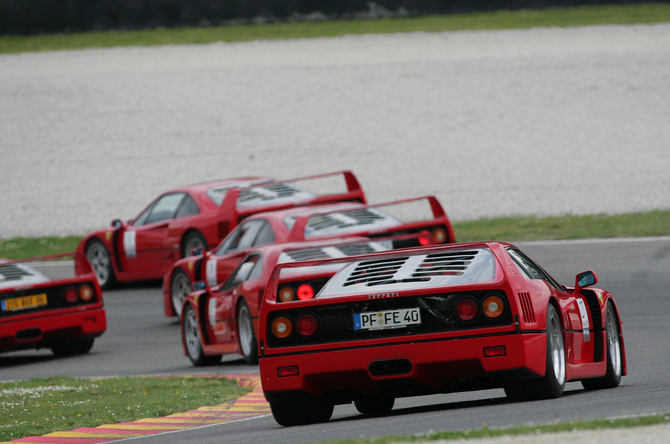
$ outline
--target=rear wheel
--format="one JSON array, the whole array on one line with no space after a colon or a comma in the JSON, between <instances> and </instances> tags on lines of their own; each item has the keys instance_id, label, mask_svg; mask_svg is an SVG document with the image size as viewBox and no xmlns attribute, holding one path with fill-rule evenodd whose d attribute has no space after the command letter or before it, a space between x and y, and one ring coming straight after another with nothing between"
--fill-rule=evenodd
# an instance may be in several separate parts
<instances>
[{"instance_id":1,"label":"rear wheel","mask_svg":"<svg viewBox=\"0 0 670 444\"><path fill-rule=\"evenodd\" d=\"M188 357L194 366L201 366L214 365L220 362L222 357L221 355L208 356L204 354L202 347L197 319L195 312L192 306L189 305L186 309L184 313L183 331L182 332L186 346Z\"/></svg>"},{"instance_id":2,"label":"rear wheel","mask_svg":"<svg viewBox=\"0 0 670 444\"><path fill-rule=\"evenodd\" d=\"M174 312L177 317L181 316L182 306L185 299L191 292L191 282L186 273L182 269L177 269L173 275L170 288L171 294L171 298Z\"/></svg>"},{"instance_id":3,"label":"rear wheel","mask_svg":"<svg viewBox=\"0 0 670 444\"><path fill-rule=\"evenodd\" d=\"M326 422L331 418L334 408L334 404L318 399L313 400L288 401L276 402L270 402L271 411L277 423L285 427Z\"/></svg>"},{"instance_id":4,"label":"rear wheel","mask_svg":"<svg viewBox=\"0 0 670 444\"><path fill-rule=\"evenodd\" d=\"M108 289L113 287L115 283L115 276L109 253L103 243L99 240L93 239L86 245L85 253L88 260L96 275L99 284L102 289Z\"/></svg>"},{"instance_id":5,"label":"rear wheel","mask_svg":"<svg viewBox=\"0 0 670 444\"><path fill-rule=\"evenodd\" d=\"M518 381L510 384L505 387L505 392L508 398L515 401L538 399L547 399L561 397L565 387L566 367L565 350L563 336L563 331L559 316L553 305L549 305L547 311L547 341L546 364L545 376L541 378Z\"/></svg>"},{"instance_id":6,"label":"rear wheel","mask_svg":"<svg viewBox=\"0 0 670 444\"><path fill-rule=\"evenodd\" d=\"M238 332L241 349L245 360L247 364L254 365L258 363L258 348L249 308L247 302L243 300L239 304L237 323L238 321Z\"/></svg>"},{"instance_id":7,"label":"rear wheel","mask_svg":"<svg viewBox=\"0 0 670 444\"><path fill-rule=\"evenodd\" d=\"M365 414L384 413L390 412L394 406L395 398L391 397L378 397L374 398L367 398L359 400L354 401L355 408L361 413Z\"/></svg>"},{"instance_id":8,"label":"rear wheel","mask_svg":"<svg viewBox=\"0 0 670 444\"><path fill-rule=\"evenodd\" d=\"M191 256L191 253L194 248L200 248L207 251L207 243L205 239L202 234L197 231L190 231L184 239L182 251L183 257L187 257Z\"/></svg>"},{"instance_id":9,"label":"rear wheel","mask_svg":"<svg viewBox=\"0 0 670 444\"><path fill-rule=\"evenodd\" d=\"M619 385L623 371L623 361L621 351L621 347L619 325L613 306L608 303L606 318L607 354L607 371L604 377L584 380L581 382L585 389L590 390L609 388L613 388Z\"/></svg>"},{"instance_id":10,"label":"rear wheel","mask_svg":"<svg viewBox=\"0 0 670 444\"><path fill-rule=\"evenodd\" d=\"M51 346L52 351L54 355L58 357L71 356L75 355L88 353L91 349L94 343L94 338L82 338L74 340L60 342Z\"/></svg>"}]
</instances>

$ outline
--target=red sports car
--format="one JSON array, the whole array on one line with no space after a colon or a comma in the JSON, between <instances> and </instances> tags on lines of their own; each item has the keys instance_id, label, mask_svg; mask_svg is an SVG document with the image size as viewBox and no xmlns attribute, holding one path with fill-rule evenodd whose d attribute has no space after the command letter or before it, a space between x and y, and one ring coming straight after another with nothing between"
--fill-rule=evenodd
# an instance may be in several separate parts
<instances>
[{"instance_id":1,"label":"red sports car","mask_svg":"<svg viewBox=\"0 0 670 444\"><path fill-rule=\"evenodd\" d=\"M285 426L328 421L335 405L353 402L360 413L383 413L391 410L397 397L497 388L503 388L511 399L555 398L562 394L567 381L580 381L586 389L616 387L626 372L624 343L618 307L609 291L591 287L598 282L593 270L577 274L574 287L561 285L514 245L500 243L471 243L380 253L356 259L331 278L314 299L277 303L279 275L295 265L289 263L278 265L269 283L259 319L260 371L264 394L278 423Z\"/></svg>"},{"instance_id":2,"label":"red sports car","mask_svg":"<svg viewBox=\"0 0 670 444\"><path fill-rule=\"evenodd\" d=\"M91 233L82 240L77 250L84 252L96 273L100 286L105 289L112 287L115 283L162 278L172 264L180 258L189 256L193 248L202 248L207 250L209 246L216 245L241 221L250 215L261 212L306 205L348 201L365 203L365 196L353 172L345 171L281 181L264 178L241 178L202 183L171 190L161 195L150 204L136 217L126 223L119 220L113 221L111 227ZM333 177L342 175L348 191L330 194ZM294 183L300 181L307 181L323 190L330 185L329 194L318 194L302 188Z\"/></svg>"},{"instance_id":3,"label":"red sports car","mask_svg":"<svg viewBox=\"0 0 670 444\"><path fill-rule=\"evenodd\" d=\"M225 283L212 289L204 282L205 290L192 292L184 301L181 319L184 352L195 366L217 364L224 354L241 353L248 364L256 364L258 357L258 346L257 339L259 310L268 280L276 264L312 259L324 259L338 257L347 257L392 249L395 242L420 238L425 244L434 245L436 240L429 234L399 236L394 238L375 240L364 238L335 239L287 244L276 244L261 246L250 251ZM282 276L282 282L275 302L311 299L332 275L344 265L336 264L329 266L287 270Z\"/></svg>"},{"instance_id":4,"label":"red sports car","mask_svg":"<svg viewBox=\"0 0 670 444\"><path fill-rule=\"evenodd\" d=\"M0 260L0 352L5 352L26 349L51 348L54 354L58 356L86 353L92 348L95 338L101 335L106 329L106 319L101 291L95 274L82 253L74 253L82 255L76 263L75 277L62 279L52 279L34 268L21 262Z\"/></svg>"},{"instance_id":5,"label":"red sports car","mask_svg":"<svg viewBox=\"0 0 670 444\"><path fill-rule=\"evenodd\" d=\"M305 208L296 208L257 214L249 217L224 239L218 247L205 255L193 256L177 261L165 276L163 284L164 312L166 316L180 316L183 299L192 291L192 282L207 280L212 287L224 281L247 255L251 249L261 245L350 236L380 237L429 231L438 243L455 242L452 226L438 200L433 195L372 205L356 203L345 203ZM416 237L396 242L395 248L419 245ZM394 214L411 219L411 222L401 222ZM408 217L409 210L414 211Z\"/></svg>"}]
</instances>

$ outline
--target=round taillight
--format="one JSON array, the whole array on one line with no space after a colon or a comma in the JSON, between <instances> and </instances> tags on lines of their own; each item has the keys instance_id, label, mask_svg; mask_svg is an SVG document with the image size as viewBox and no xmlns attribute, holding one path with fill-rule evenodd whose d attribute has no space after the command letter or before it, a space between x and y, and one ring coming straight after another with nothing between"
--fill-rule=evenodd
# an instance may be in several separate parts
<instances>
[{"instance_id":1,"label":"round taillight","mask_svg":"<svg viewBox=\"0 0 670 444\"><path fill-rule=\"evenodd\" d=\"M313 299L314 295L314 291L312 287L308 284L304 284L299 286L297 293L298 298L301 300L306 300Z\"/></svg>"},{"instance_id":2,"label":"round taillight","mask_svg":"<svg viewBox=\"0 0 670 444\"><path fill-rule=\"evenodd\" d=\"M459 301L456 305L456 313L458 318L464 322L468 322L473 320L477 317L478 313L478 306L474 299L466 298Z\"/></svg>"},{"instance_id":3,"label":"round taillight","mask_svg":"<svg viewBox=\"0 0 670 444\"><path fill-rule=\"evenodd\" d=\"M495 295L490 295L484 299L483 305L483 313L488 317L494 319L500 317L503 313L505 308L503 300L499 296Z\"/></svg>"},{"instance_id":4,"label":"round taillight","mask_svg":"<svg viewBox=\"0 0 670 444\"><path fill-rule=\"evenodd\" d=\"M299 334L305 337L308 337L314 335L318 329L318 321L315 316L310 314L306 314L299 317L296 323L297 324L296 328Z\"/></svg>"},{"instance_id":5,"label":"round taillight","mask_svg":"<svg viewBox=\"0 0 670 444\"><path fill-rule=\"evenodd\" d=\"M285 287L281 289L280 288L278 295L280 301L283 302L288 302L294 300L296 296L294 290L290 287Z\"/></svg>"},{"instance_id":6,"label":"round taillight","mask_svg":"<svg viewBox=\"0 0 670 444\"><path fill-rule=\"evenodd\" d=\"M91 286L89 285L84 285L80 287L79 291L79 295L82 300L87 301L91 300L93 296L93 290Z\"/></svg>"},{"instance_id":7,"label":"round taillight","mask_svg":"<svg viewBox=\"0 0 670 444\"><path fill-rule=\"evenodd\" d=\"M65 298L68 303L72 304L76 302L77 302L79 296L77 290L73 287L68 287L65 291Z\"/></svg>"},{"instance_id":8,"label":"round taillight","mask_svg":"<svg viewBox=\"0 0 670 444\"><path fill-rule=\"evenodd\" d=\"M293 322L288 318L284 316L280 316L273 321L271 327L272 334L276 337L280 339L284 339L288 337L292 334L293 330Z\"/></svg>"},{"instance_id":9,"label":"round taillight","mask_svg":"<svg viewBox=\"0 0 670 444\"><path fill-rule=\"evenodd\" d=\"M420 245L423 246L427 246L431 244L430 233L426 231L422 231L418 236L418 240Z\"/></svg>"},{"instance_id":10,"label":"round taillight","mask_svg":"<svg viewBox=\"0 0 670 444\"><path fill-rule=\"evenodd\" d=\"M441 228L437 228L432 231L433 236L438 243L443 243L447 241L447 233L445 229Z\"/></svg>"}]
</instances>

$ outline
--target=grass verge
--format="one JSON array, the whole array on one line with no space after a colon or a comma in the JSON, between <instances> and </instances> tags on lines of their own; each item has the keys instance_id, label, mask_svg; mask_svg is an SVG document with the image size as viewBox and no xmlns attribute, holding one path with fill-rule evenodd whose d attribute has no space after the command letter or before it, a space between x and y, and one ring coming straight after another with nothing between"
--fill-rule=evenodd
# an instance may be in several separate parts
<instances>
[{"instance_id":1,"label":"grass verge","mask_svg":"<svg viewBox=\"0 0 670 444\"><path fill-rule=\"evenodd\" d=\"M638 5L623 5L589 6L570 8L555 8L540 10L498 11L481 13L388 18L380 19L337 20L320 22L291 22L287 23L173 28L161 28L149 30L93 32L24 36L0 36L0 53L12 53L126 46L140 46L178 44L198 44L216 42L238 42L264 39L272 40L366 34L409 32L435 32L465 30L484 30L541 27L557 27L617 24L657 23L670 21L670 4L642 4Z\"/></svg>"},{"instance_id":2,"label":"grass verge","mask_svg":"<svg viewBox=\"0 0 670 444\"><path fill-rule=\"evenodd\" d=\"M459 242L485 241L505 241L512 242L523 241L598 238L663 236L670 235L670 210L612 215L588 215L582 216L570 215L551 217L517 216L513 217L505 217L459 222L453 224L456 237ZM76 236L69 237L15 238L4 240L0 239L0 258L21 259L74 251L81 238Z\"/></svg>"},{"instance_id":3,"label":"grass verge","mask_svg":"<svg viewBox=\"0 0 670 444\"><path fill-rule=\"evenodd\" d=\"M236 386L235 381L224 378L164 377L127 377L91 380L68 377L49 378L0 383L0 416L3 420L0 426L0 442L12 440L27 436L41 435L57 431L67 431L82 427L94 427L105 424L125 422L150 417L160 417L201 407L217 405L241 396L250 390Z\"/></svg>"},{"instance_id":4,"label":"grass verge","mask_svg":"<svg viewBox=\"0 0 670 444\"><path fill-rule=\"evenodd\" d=\"M545 433L567 432L611 428L621 428L636 427L670 423L670 414L660 414L656 415L616 419L600 419L568 422L546 425L529 426L525 425L498 429L490 428L484 423L481 428L461 431L446 431L426 434L399 436L391 436L372 438L365 438L349 440L319 441L319 444L378 444L424 442L440 440L457 440L503 436L512 436Z\"/></svg>"}]
</instances>

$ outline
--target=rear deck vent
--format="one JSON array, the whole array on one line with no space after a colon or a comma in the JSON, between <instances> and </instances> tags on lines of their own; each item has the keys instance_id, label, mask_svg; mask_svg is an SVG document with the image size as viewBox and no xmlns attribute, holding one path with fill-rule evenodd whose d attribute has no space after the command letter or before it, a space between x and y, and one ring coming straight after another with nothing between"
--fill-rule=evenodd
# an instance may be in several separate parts
<instances>
[{"instance_id":1,"label":"rear deck vent","mask_svg":"<svg viewBox=\"0 0 670 444\"><path fill-rule=\"evenodd\" d=\"M519 292L518 295L522 311L523 316L526 323L530 323L531 324L536 323L533 307L529 292Z\"/></svg>"},{"instance_id":2,"label":"rear deck vent","mask_svg":"<svg viewBox=\"0 0 670 444\"><path fill-rule=\"evenodd\" d=\"M238 203L247 203L254 200L265 201L270 201L276 199L290 197L302 192L300 190L286 184L278 183L274 183L255 187L242 189L239 194Z\"/></svg>"},{"instance_id":3,"label":"rear deck vent","mask_svg":"<svg viewBox=\"0 0 670 444\"><path fill-rule=\"evenodd\" d=\"M406 261L409 257L401 257L399 258L394 258L360 262L346 280L343 286L348 286L357 284L376 285L396 282L393 278L396 273Z\"/></svg>"},{"instance_id":4,"label":"rear deck vent","mask_svg":"<svg viewBox=\"0 0 670 444\"><path fill-rule=\"evenodd\" d=\"M350 256L370 254L376 252L369 244L365 243L360 244L355 244L343 245L336 247L346 256Z\"/></svg>"},{"instance_id":5,"label":"rear deck vent","mask_svg":"<svg viewBox=\"0 0 670 444\"><path fill-rule=\"evenodd\" d=\"M325 251L320 248L310 248L308 249L290 251L285 252L292 260L296 261L317 260L331 258Z\"/></svg>"},{"instance_id":6,"label":"rear deck vent","mask_svg":"<svg viewBox=\"0 0 670 444\"><path fill-rule=\"evenodd\" d=\"M332 228L340 229L355 226L372 224L379 220L384 220L383 216L368 209L360 209L358 210L348 211L340 213L327 214L314 216L309 219L307 226L310 230L317 231Z\"/></svg>"},{"instance_id":7,"label":"rear deck vent","mask_svg":"<svg viewBox=\"0 0 670 444\"><path fill-rule=\"evenodd\" d=\"M10 281L13 280L18 280L26 276L34 276L32 274L22 268L11 264L6 265L0 265L0 280Z\"/></svg>"},{"instance_id":8,"label":"rear deck vent","mask_svg":"<svg viewBox=\"0 0 670 444\"><path fill-rule=\"evenodd\" d=\"M424 260L417 268L411 276L417 278L432 276L462 276L472 262L478 252L476 251L463 251L459 252L451 252L428 254Z\"/></svg>"}]
</instances>

